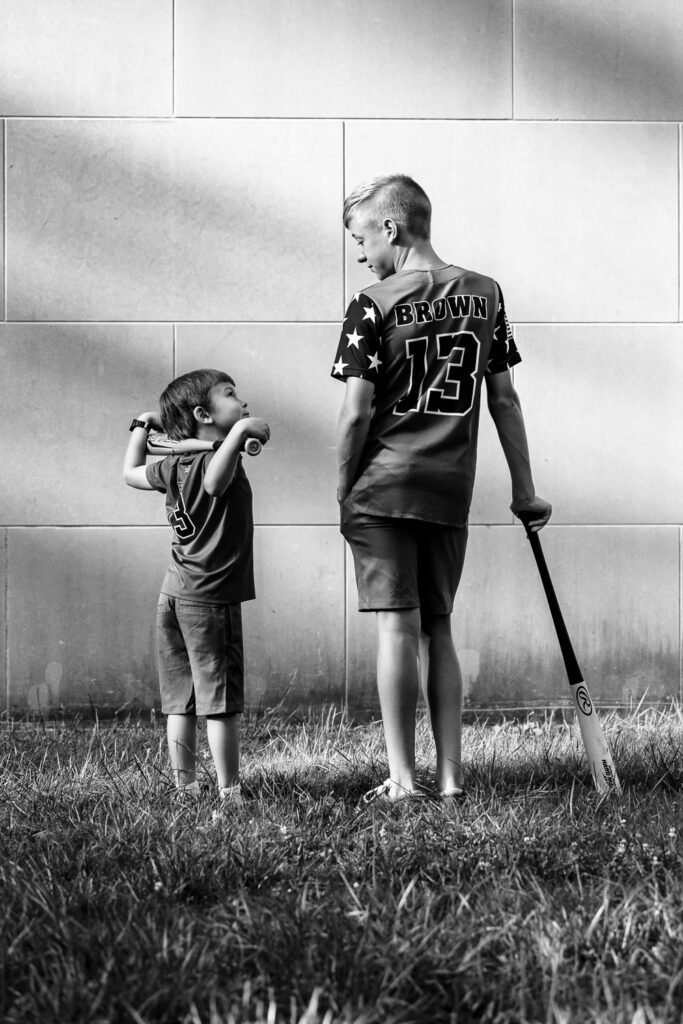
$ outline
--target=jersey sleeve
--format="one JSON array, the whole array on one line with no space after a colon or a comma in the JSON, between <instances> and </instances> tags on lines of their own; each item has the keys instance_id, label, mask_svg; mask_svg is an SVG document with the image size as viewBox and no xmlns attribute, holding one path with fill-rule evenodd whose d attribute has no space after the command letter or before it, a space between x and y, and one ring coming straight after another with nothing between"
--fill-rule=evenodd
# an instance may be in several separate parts
<instances>
[{"instance_id":1,"label":"jersey sleeve","mask_svg":"<svg viewBox=\"0 0 683 1024\"><path fill-rule=\"evenodd\" d=\"M168 488L168 476L171 458L167 457L156 462L146 464L146 471L147 481L153 489L165 494Z\"/></svg>"},{"instance_id":2,"label":"jersey sleeve","mask_svg":"<svg viewBox=\"0 0 683 1024\"><path fill-rule=\"evenodd\" d=\"M341 334L334 364L331 373L332 378L344 381L349 377L360 377L376 384L380 375L381 324L382 318L379 308L369 297L362 293L357 293L352 299L348 307Z\"/></svg>"},{"instance_id":3,"label":"jersey sleeve","mask_svg":"<svg viewBox=\"0 0 683 1024\"><path fill-rule=\"evenodd\" d=\"M511 327L505 309L502 291L498 287L499 297L499 302L496 321L493 334L493 340L486 369L486 375L502 372L521 361L521 357L517 349Z\"/></svg>"}]
</instances>

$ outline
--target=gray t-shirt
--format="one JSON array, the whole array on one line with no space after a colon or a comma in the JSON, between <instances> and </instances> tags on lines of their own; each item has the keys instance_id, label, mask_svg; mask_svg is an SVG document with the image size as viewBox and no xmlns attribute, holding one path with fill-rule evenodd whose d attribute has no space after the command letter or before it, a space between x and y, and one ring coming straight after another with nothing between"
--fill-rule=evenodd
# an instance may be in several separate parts
<instances>
[{"instance_id":1,"label":"gray t-shirt","mask_svg":"<svg viewBox=\"0 0 683 1024\"><path fill-rule=\"evenodd\" d=\"M237 604L254 598L252 492L240 458L232 481L223 495L212 497L203 487L205 471L216 453L212 452L169 456L146 467L147 480L152 487L166 495L166 513L174 534L171 551L171 563L162 584L162 592L171 596L206 604Z\"/></svg>"}]
</instances>

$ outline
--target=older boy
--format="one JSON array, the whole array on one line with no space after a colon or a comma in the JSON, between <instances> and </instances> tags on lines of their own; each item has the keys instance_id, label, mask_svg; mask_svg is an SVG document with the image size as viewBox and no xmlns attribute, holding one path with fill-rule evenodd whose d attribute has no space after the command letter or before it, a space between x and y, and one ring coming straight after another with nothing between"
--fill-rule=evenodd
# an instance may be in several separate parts
<instances>
[{"instance_id":1,"label":"older boy","mask_svg":"<svg viewBox=\"0 0 683 1024\"><path fill-rule=\"evenodd\" d=\"M341 507L341 529L353 552L361 611L376 611L378 630L377 680L389 765L389 778L368 796L394 802L421 794L415 780L415 725L419 648L436 749L436 783L443 798L463 795L461 756L462 678L452 638L450 618L465 556L468 514L474 481L481 384L486 379L489 410L495 423L511 475L513 513L531 513L533 529L541 529L551 515L551 505L536 495L532 477L524 421L508 369L520 360L505 313L502 292L495 281L442 261L430 243L431 204L424 190L406 175L387 175L362 184L344 202L344 224L358 245L358 259L375 274L379 282L354 295L347 310L332 375L347 383L338 425L338 497Z\"/></svg>"},{"instance_id":2,"label":"older boy","mask_svg":"<svg viewBox=\"0 0 683 1024\"><path fill-rule=\"evenodd\" d=\"M244 698L241 602L254 598L252 495L240 454L248 437L265 443L271 434L266 421L249 416L246 403L238 397L233 379L221 370L201 369L182 375L171 382L160 397L160 415L146 411L131 423L132 434L124 460L124 480L132 487L165 493L167 518L174 532L171 562L162 583L157 615L157 639L162 711L166 714L170 761L178 789L193 796L200 790L196 775L197 716L206 716L208 742L216 770L220 798L239 804L239 720ZM148 431L162 428L173 440L196 438L208 451L175 454L146 466Z\"/></svg>"}]
</instances>

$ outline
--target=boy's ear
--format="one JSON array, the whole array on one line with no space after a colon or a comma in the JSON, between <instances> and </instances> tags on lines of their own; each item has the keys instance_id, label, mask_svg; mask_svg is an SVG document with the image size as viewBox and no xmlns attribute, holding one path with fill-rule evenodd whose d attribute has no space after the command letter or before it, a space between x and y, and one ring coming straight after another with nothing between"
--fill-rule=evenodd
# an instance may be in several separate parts
<instances>
[{"instance_id":1,"label":"boy's ear","mask_svg":"<svg viewBox=\"0 0 683 1024\"><path fill-rule=\"evenodd\" d=\"M382 228L385 232L388 240L390 244L397 243L399 236L399 226L393 219L387 218L382 221Z\"/></svg>"},{"instance_id":2,"label":"boy's ear","mask_svg":"<svg viewBox=\"0 0 683 1024\"><path fill-rule=\"evenodd\" d=\"M200 406L196 406L193 410L193 414L195 419L199 422L203 424L209 424L213 422L211 417L204 407Z\"/></svg>"}]
</instances>

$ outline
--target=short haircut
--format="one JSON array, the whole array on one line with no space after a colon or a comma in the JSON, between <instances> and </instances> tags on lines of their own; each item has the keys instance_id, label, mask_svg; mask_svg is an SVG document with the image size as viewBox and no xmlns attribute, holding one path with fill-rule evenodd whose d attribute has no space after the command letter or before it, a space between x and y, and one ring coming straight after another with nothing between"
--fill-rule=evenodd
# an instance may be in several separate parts
<instances>
[{"instance_id":1,"label":"short haircut","mask_svg":"<svg viewBox=\"0 0 683 1024\"><path fill-rule=\"evenodd\" d=\"M358 186L344 201L343 218L344 226L348 227L350 220L360 209L367 206L374 226L378 228L387 217L403 225L412 236L429 240L431 223L431 204L427 195L420 185L407 175L401 174L390 174L376 177Z\"/></svg>"},{"instance_id":2,"label":"short haircut","mask_svg":"<svg viewBox=\"0 0 683 1024\"><path fill-rule=\"evenodd\" d=\"M171 439L180 440L196 436L197 423L193 411L197 406L210 407L209 397L211 389L219 383L228 383L234 385L234 380L225 372L213 369L198 369L177 377L166 387L159 400L162 427Z\"/></svg>"}]
</instances>

